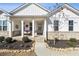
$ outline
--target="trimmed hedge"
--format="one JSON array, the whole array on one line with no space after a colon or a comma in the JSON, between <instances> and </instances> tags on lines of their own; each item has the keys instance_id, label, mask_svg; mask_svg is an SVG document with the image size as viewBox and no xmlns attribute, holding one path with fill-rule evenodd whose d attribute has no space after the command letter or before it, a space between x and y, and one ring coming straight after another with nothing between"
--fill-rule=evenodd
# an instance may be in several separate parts
<instances>
[{"instance_id":1,"label":"trimmed hedge","mask_svg":"<svg viewBox=\"0 0 79 59\"><path fill-rule=\"evenodd\" d=\"M5 38L4 36L0 36L0 42L3 42Z\"/></svg>"},{"instance_id":2,"label":"trimmed hedge","mask_svg":"<svg viewBox=\"0 0 79 59\"><path fill-rule=\"evenodd\" d=\"M24 37L23 36L22 41L26 43L27 42L31 42L31 40L26 36L27 37Z\"/></svg>"},{"instance_id":3,"label":"trimmed hedge","mask_svg":"<svg viewBox=\"0 0 79 59\"><path fill-rule=\"evenodd\" d=\"M4 40L8 43L12 43L12 38L10 37L8 37Z\"/></svg>"},{"instance_id":4,"label":"trimmed hedge","mask_svg":"<svg viewBox=\"0 0 79 59\"><path fill-rule=\"evenodd\" d=\"M76 47L76 42L77 42L76 38L70 38L69 42L68 40L68 45L71 47Z\"/></svg>"},{"instance_id":5,"label":"trimmed hedge","mask_svg":"<svg viewBox=\"0 0 79 59\"><path fill-rule=\"evenodd\" d=\"M70 40L68 41L73 42L77 42L76 38L70 38Z\"/></svg>"}]
</instances>

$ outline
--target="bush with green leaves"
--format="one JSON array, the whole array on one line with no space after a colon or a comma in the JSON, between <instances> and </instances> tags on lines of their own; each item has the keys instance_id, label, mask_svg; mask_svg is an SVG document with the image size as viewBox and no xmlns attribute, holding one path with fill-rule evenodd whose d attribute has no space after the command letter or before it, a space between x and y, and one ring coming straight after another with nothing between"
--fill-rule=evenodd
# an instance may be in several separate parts
<instances>
[{"instance_id":1,"label":"bush with green leaves","mask_svg":"<svg viewBox=\"0 0 79 59\"><path fill-rule=\"evenodd\" d=\"M70 42L77 42L76 38L70 38Z\"/></svg>"},{"instance_id":2,"label":"bush with green leaves","mask_svg":"<svg viewBox=\"0 0 79 59\"><path fill-rule=\"evenodd\" d=\"M23 37L22 40L24 42L30 42L31 40L26 36L27 37Z\"/></svg>"},{"instance_id":3,"label":"bush with green leaves","mask_svg":"<svg viewBox=\"0 0 79 59\"><path fill-rule=\"evenodd\" d=\"M68 42L68 45L71 47L76 47L76 42Z\"/></svg>"},{"instance_id":4,"label":"bush with green leaves","mask_svg":"<svg viewBox=\"0 0 79 59\"><path fill-rule=\"evenodd\" d=\"M69 42L68 40L68 45L71 47L76 47L76 42L77 42L76 38L70 38Z\"/></svg>"},{"instance_id":5,"label":"bush with green leaves","mask_svg":"<svg viewBox=\"0 0 79 59\"><path fill-rule=\"evenodd\" d=\"M8 37L4 40L8 43L12 43L12 38L10 37Z\"/></svg>"},{"instance_id":6,"label":"bush with green leaves","mask_svg":"<svg viewBox=\"0 0 79 59\"><path fill-rule=\"evenodd\" d=\"M5 38L4 36L0 36L0 42L3 42Z\"/></svg>"}]
</instances>

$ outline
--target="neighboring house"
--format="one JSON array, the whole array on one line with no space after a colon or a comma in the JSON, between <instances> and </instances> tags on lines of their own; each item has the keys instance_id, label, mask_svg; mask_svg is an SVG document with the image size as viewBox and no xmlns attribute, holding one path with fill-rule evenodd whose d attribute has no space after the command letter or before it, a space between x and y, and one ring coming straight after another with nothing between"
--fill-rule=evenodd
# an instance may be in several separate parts
<instances>
[{"instance_id":1,"label":"neighboring house","mask_svg":"<svg viewBox=\"0 0 79 59\"><path fill-rule=\"evenodd\" d=\"M30 3L26 4L24 4L14 10L9 13L5 11L1 10L0 11L0 35L3 36L7 36L11 37L16 36L21 36L23 37L25 35L31 35L33 37L41 35L42 36L46 38L51 39L57 38L66 40L70 38L75 38L79 39L79 11L74 8L71 6L67 4L64 4L57 8L52 11L50 11L46 9L38 4Z\"/></svg>"}]
</instances>

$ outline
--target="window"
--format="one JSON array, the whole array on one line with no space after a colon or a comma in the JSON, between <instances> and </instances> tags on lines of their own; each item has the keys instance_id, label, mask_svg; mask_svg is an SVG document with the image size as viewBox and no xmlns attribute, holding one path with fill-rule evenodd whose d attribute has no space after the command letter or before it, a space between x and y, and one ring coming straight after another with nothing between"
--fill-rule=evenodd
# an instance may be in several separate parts
<instances>
[{"instance_id":1,"label":"window","mask_svg":"<svg viewBox=\"0 0 79 59\"><path fill-rule=\"evenodd\" d=\"M32 31L32 22L30 22L30 31Z\"/></svg>"},{"instance_id":2,"label":"window","mask_svg":"<svg viewBox=\"0 0 79 59\"><path fill-rule=\"evenodd\" d=\"M73 31L73 20L69 20L69 31Z\"/></svg>"},{"instance_id":3,"label":"window","mask_svg":"<svg viewBox=\"0 0 79 59\"><path fill-rule=\"evenodd\" d=\"M0 22L0 30L2 30L2 24L3 24L1 19Z\"/></svg>"},{"instance_id":4,"label":"window","mask_svg":"<svg viewBox=\"0 0 79 59\"><path fill-rule=\"evenodd\" d=\"M3 22L3 31L6 31L7 29L7 21L5 19Z\"/></svg>"},{"instance_id":5,"label":"window","mask_svg":"<svg viewBox=\"0 0 79 59\"><path fill-rule=\"evenodd\" d=\"M54 20L54 31L58 31L59 29L59 21L58 20Z\"/></svg>"},{"instance_id":6,"label":"window","mask_svg":"<svg viewBox=\"0 0 79 59\"><path fill-rule=\"evenodd\" d=\"M7 21L5 20L0 20L0 30L6 31L7 29Z\"/></svg>"}]
</instances>

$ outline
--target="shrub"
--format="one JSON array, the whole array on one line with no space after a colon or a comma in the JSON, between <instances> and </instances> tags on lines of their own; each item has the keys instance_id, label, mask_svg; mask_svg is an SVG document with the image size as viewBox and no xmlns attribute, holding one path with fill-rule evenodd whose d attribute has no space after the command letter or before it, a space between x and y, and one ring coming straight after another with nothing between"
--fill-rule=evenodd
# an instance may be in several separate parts
<instances>
[{"instance_id":1,"label":"shrub","mask_svg":"<svg viewBox=\"0 0 79 59\"><path fill-rule=\"evenodd\" d=\"M22 38L23 42L30 42L31 41L27 36Z\"/></svg>"},{"instance_id":2,"label":"shrub","mask_svg":"<svg viewBox=\"0 0 79 59\"><path fill-rule=\"evenodd\" d=\"M4 41L5 37L4 36L0 36L0 42Z\"/></svg>"},{"instance_id":3,"label":"shrub","mask_svg":"<svg viewBox=\"0 0 79 59\"><path fill-rule=\"evenodd\" d=\"M71 47L76 47L76 42L78 41L74 38L70 38L69 42L68 40L68 45Z\"/></svg>"},{"instance_id":4,"label":"shrub","mask_svg":"<svg viewBox=\"0 0 79 59\"><path fill-rule=\"evenodd\" d=\"M12 43L12 38L10 37L8 37L4 40L8 43Z\"/></svg>"},{"instance_id":5,"label":"shrub","mask_svg":"<svg viewBox=\"0 0 79 59\"><path fill-rule=\"evenodd\" d=\"M70 38L70 40L68 41L73 42L77 42L76 38Z\"/></svg>"},{"instance_id":6,"label":"shrub","mask_svg":"<svg viewBox=\"0 0 79 59\"><path fill-rule=\"evenodd\" d=\"M76 47L76 43L74 42L70 42L69 40L68 45L71 47Z\"/></svg>"}]
</instances>

